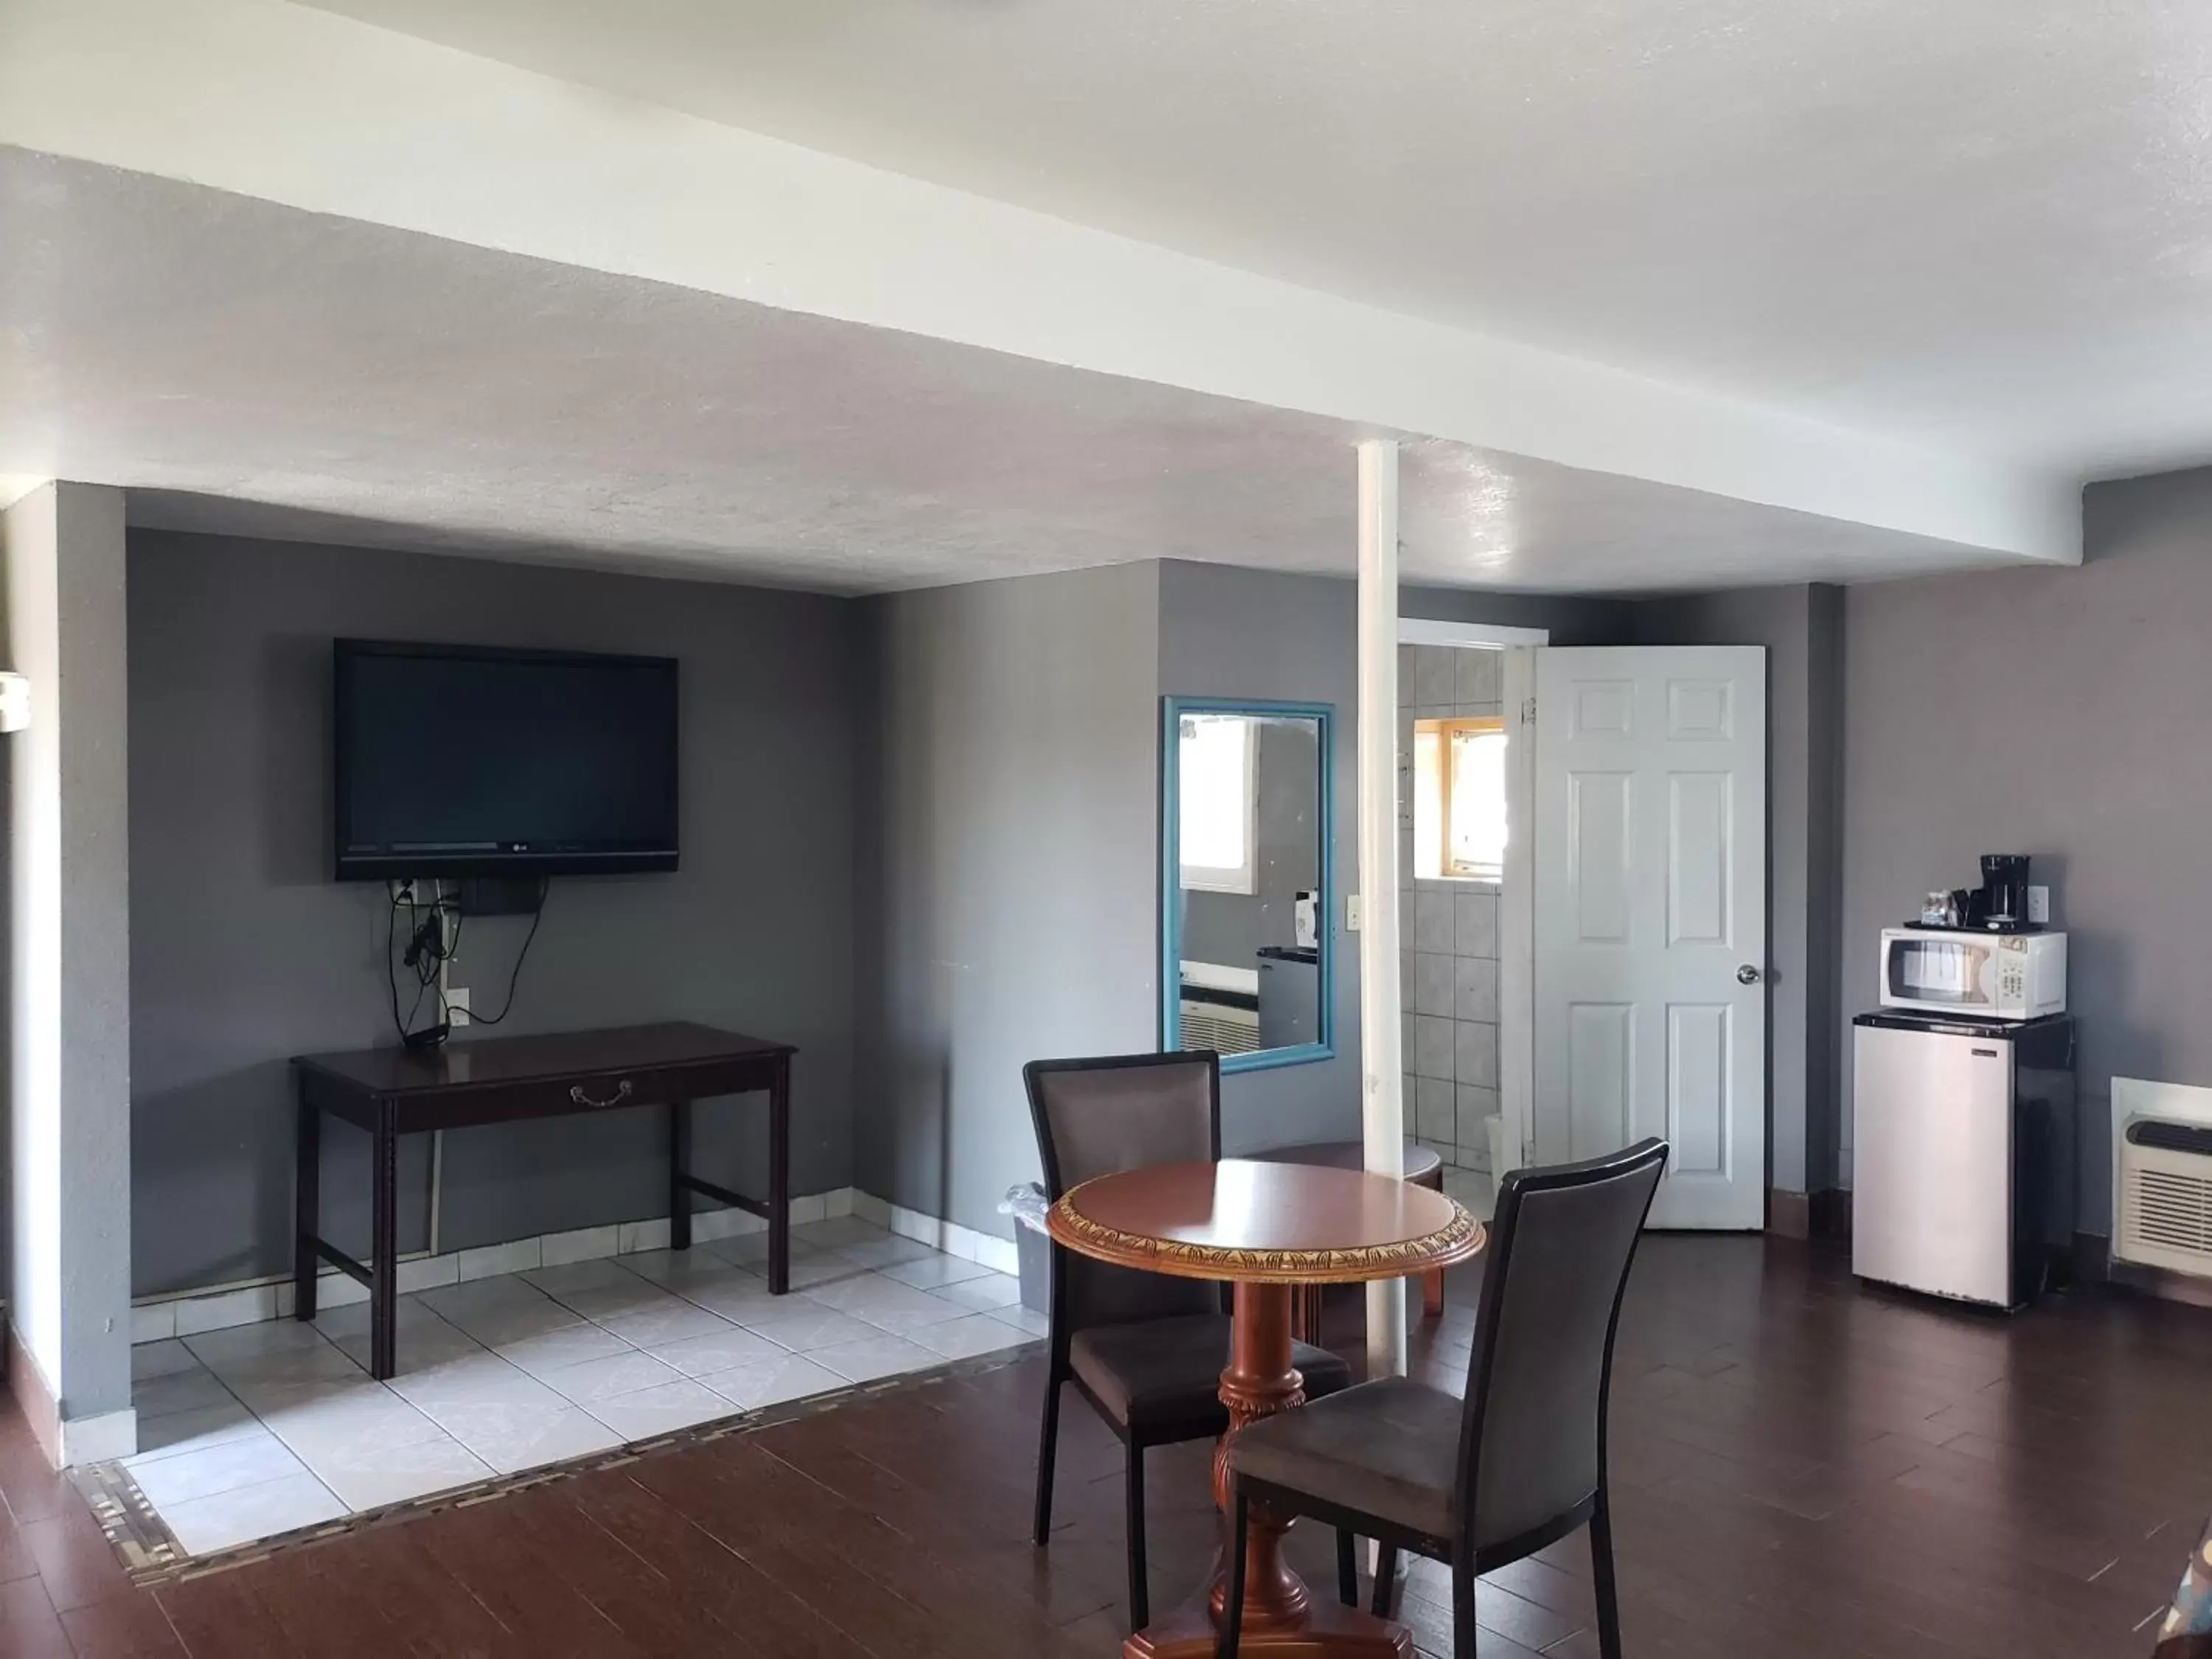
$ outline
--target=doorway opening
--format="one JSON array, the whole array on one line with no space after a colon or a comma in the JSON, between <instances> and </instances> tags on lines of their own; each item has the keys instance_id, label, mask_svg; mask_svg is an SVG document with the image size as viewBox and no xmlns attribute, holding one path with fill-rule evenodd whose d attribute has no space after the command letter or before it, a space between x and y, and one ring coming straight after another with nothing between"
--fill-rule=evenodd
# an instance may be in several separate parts
<instances>
[{"instance_id":1,"label":"doorway opening","mask_svg":"<svg viewBox=\"0 0 2212 1659\"><path fill-rule=\"evenodd\" d=\"M1526 1161L1528 972L1526 948L1529 895L1526 859L1528 796L1516 775L1527 745L1516 741L1534 648L1548 641L1547 630L1401 619L1399 810L1406 1120L1410 1136L1437 1152L1449 1172L1486 1182Z\"/></svg>"}]
</instances>

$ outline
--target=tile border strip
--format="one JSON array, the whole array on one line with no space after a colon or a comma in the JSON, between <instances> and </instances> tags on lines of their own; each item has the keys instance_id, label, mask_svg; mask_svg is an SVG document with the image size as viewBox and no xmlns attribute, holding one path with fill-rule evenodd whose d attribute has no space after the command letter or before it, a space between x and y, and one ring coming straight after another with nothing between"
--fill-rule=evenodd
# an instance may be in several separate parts
<instances>
[{"instance_id":1,"label":"tile border strip","mask_svg":"<svg viewBox=\"0 0 2212 1659\"><path fill-rule=\"evenodd\" d=\"M755 1431L868 1400L997 1370L1021 1360L1042 1346L1038 1338L1010 1347L732 1415L641 1442L354 1514L196 1557L186 1554L125 1467L112 1461L70 1469L69 1478L92 1509L95 1520L135 1588L152 1588L229 1570L331 1539L456 1508L472 1506L529 1489Z\"/></svg>"}]
</instances>

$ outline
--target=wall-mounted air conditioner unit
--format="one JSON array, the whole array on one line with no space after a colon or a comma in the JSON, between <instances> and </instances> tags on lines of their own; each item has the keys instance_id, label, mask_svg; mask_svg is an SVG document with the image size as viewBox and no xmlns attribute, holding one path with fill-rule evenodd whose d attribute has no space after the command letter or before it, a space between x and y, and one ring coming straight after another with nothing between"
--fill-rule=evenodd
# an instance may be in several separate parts
<instances>
[{"instance_id":1,"label":"wall-mounted air conditioner unit","mask_svg":"<svg viewBox=\"0 0 2212 1659\"><path fill-rule=\"evenodd\" d=\"M1258 1011L1230 1006L1206 998L1202 993L1198 998L1187 994L1181 1002L1180 1039L1184 1048L1210 1048L1224 1055L1256 1051L1261 1047Z\"/></svg>"},{"instance_id":2,"label":"wall-mounted air conditioner unit","mask_svg":"<svg viewBox=\"0 0 2212 1659\"><path fill-rule=\"evenodd\" d=\"M2112 1091L2113 1260L2203 1277L2212 1277L2212 1089L2115 1078Z\"/></svg>"},{"instance_id":3,"label":"wall-mounted air conditioner unit","mask_svg":"<svg viewBox=\"0 0 2212 1659\"><path fill-rule=\"evenodd\" d=\"M1256 1051L1261 1046L1259 1012L1259 971L1185 959L1181 963L1180 1046L1187 1049L1210 1048L1224 1055Z\"/></svg>"}]
</instances>

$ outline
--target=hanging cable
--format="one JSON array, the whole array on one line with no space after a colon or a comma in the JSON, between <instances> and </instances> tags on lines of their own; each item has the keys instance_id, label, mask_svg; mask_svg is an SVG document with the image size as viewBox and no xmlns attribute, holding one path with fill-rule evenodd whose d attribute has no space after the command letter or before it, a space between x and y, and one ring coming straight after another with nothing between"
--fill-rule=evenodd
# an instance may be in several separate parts
<instances>
[{"instance_id":1,"label":"hanging cable","mask_svg":"<svg viewBox=\"0 0 2212 1659\"><path fill-rule=\"evenodd\" d=\"M495 1015L479 1014L471 1010L470 1015L471 1023L494 1025L501 1023L513 1010L520 974L538 929L550 894L550 880L549 877L541 878L537 902L532 912L530 927L511 969L509 982L500 1012Z\"/></svg>"}]
</instances>

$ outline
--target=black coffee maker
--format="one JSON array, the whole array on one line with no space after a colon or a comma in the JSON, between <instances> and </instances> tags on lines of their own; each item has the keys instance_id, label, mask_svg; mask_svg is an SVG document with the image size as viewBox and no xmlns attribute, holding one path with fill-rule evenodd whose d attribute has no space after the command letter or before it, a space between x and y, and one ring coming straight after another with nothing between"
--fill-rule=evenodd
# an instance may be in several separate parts
<instances>
[{"instance_id":1,"label":"black coffee maker","mask_svg":"<svg viewBox=\"0 0 2212 1659\"><path fill-rule=\"evenodd\" d=\"M1996 932L2029 932L2028 896L2030 860L2027 855L1986 854L1981 857L1982 887L1976 895L1970 924Z\"/></svg>"}]
</instances>

